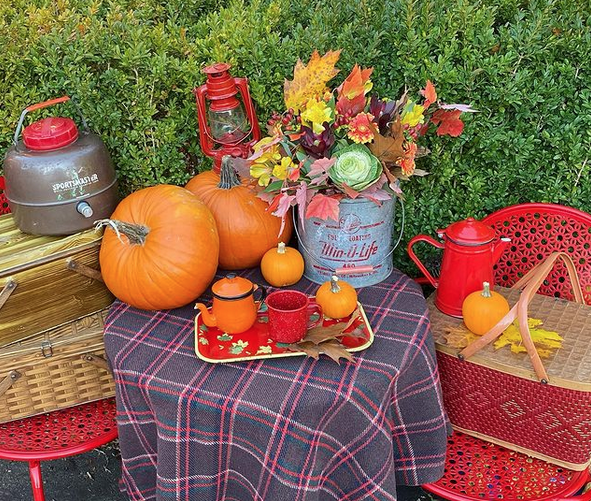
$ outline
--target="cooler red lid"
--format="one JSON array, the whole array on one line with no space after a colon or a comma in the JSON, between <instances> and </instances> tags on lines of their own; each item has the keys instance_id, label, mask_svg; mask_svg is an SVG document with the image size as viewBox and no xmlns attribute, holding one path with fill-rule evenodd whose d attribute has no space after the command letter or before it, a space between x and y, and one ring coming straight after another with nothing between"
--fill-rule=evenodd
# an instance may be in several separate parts
<instances>
[{"instance_id":1,"label":"cooler red lid","mask_svg":"<svg viewBox=\"0 0 591 501\"><path fill-rule=\"evenodd\" d=\"M495 237L495 232L493 228L473 218L468 218L465 220L451 224L449 227L442 231L448 239L460 244L467 245L476 245L485 244L492 241Z\"/></svg>"},{"instance_id":2,"label":"cooler red lid","mask_svg":"<svg viewBox=\"0 0 591 501\"><path fill-rule=\"evenodd\" d=\"M78 137L78 129L74 121L70 118L58 117L48 117L35 122L31 124L24 129L22 134L24 143L27 148L34 150L52 150L66 146L74 142Z\"/></svg>"}]
</instances>

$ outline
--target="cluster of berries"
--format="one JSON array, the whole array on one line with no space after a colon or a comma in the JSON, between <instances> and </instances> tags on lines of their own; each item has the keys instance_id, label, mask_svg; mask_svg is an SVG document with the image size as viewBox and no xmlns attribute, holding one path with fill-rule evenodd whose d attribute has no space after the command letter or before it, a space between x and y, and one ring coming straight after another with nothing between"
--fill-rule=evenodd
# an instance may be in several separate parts
<instances>
[{"instance_id":1,"label":"cluster of berries","mask_svg":"<svg viewBox=\"0 0 591 501\"><path fill-rule=\"evenodd\" d=\"M271 114L271 117L266 124L270 127L274 127L278 123L282 124L283 128L295 130L301 122L301 118L299 115L295 116L293 108L291 108L282 114L275 111Z\"/></svg>"}]
</instances>

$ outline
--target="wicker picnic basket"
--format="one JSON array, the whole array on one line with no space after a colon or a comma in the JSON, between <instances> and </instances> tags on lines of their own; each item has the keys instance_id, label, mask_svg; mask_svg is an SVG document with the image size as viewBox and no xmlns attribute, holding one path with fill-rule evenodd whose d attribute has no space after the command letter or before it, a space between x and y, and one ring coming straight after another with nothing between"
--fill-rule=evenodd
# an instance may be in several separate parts
<instances>
[{"instance_id":1,"label":"wicker picnic basket","mask_svg":"<svg viewBox=\"0 0 591 501\"><path fill-rule=\"evenodd\" d=\"M443 314L435 308L432 296L428 299L446 410L454 427L460 431L573 470L583 470L591 464L591 306L584 305L580 288L575 293L576 302L536 294L537 289L556 259L564 260L569 270L574 290L579 287L572 261L565 253L554 253L545 261L533 269L511 289L496 287L496 291L504 295L513 307L510 314L488 333L460 352L446 343L446 331L462 326L462 320ZM545 329L557 331L564 339L561 347L542 363L535 351L517 355L506 348L496 350L489 344L517 316L541 319ZM525 345L529 344L529 330L519 327Z\"/></svg>"},{"instance_id":2,"label":"wicker picnic basket","mask_svg":"<svg viewBox=\"0 0 591 501\"><path fill-rule=\"evenodd\" d=\"M101 310L113 303L114 297L103 282L99 269L99 252L103 233L89 230L65 237L28 235L22 232L16 227L12 214L0 215L0 347L24 340L46 330Z\"/></svg>"},{"instance_id":3,"label":"wicker picnic basket","mask_svg":"<svg viewBox=\"0 0 591 501\"><path fill-rule=\"evenodd\" d=\"M107 312L107 308L98 312L28 338L23 341L0 348L0 423L14 420L113 396L114 392L114 383L105 358L103 339L104 322Z\"/></svg>"}]
</instances>

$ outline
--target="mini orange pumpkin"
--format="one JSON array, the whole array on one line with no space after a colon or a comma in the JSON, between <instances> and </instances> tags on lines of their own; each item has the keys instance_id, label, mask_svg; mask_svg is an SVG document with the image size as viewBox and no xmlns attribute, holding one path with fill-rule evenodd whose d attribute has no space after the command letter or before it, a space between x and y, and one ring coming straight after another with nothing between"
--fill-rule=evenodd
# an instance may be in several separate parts
<instances>
[{"instance_id":1,"label":"mini orange pumpkin","mask_svg":"<svg viewBox=\"0 0 591 501\"><path fill-rule=\"evenodd\" d=\"M483 282L483 290L474 292L468 295L465 299L462 306L462 313L464 322L467 328L476 335L484 335L493 327L510 311L510 307L506 299L500 294L490 290L490 286L489 282Z\"/></svg>"},{"instance_id":2,"label":"mini orange pumpkin","mask_svg":"<svg viewBox=\"0 0 591 501\"><path fill-rule=\"evenodd\" d=\"M264 254L260 265L263 276L268 283L276 287L282 287L294 284L300 280L303 275L304 269L304 261L302 256L298 250L291 247L287 247L284 242L280 242L277 247L269 250Z\"/></svg>"},{"instance_id":3,"label":"mini orange pumpkin","mask_svg":"<svg viewBox=\"0 0 591 501\"><path fill-rule=\"evenodd\" d=\"M330 281L326 282L320 286L316 294L316 301L322 308L325 316L336 319L343 318L351 314L357 308L357 294L354 288L348 283L344 281L340 281L337 276L332 276Z\"/></svg>"}]
</instances>

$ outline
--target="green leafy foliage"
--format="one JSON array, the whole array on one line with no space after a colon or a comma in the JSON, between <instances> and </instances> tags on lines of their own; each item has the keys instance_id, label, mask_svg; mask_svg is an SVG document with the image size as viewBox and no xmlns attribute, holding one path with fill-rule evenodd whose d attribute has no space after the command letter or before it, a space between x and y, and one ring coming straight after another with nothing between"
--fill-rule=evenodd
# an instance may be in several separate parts
<instances>
[{"instance_id":1,"label":"green leafy foliage","mask_svg":"<svg viewBox=\"0 0 591 501\"><path fill-rule=\"evenodd\" d=\"M591 148L591 6L587 0L399 0L338 2L334 0L226 0L7 0L0 3L0 155L10 146L20 111L28 105L65 94L75 95L93 130L101 135L112 155L124 194L157 183L182 184L212 163L200 151L193 89L205 81L200 68L216 61L229 61L234 76L247 76L262 125L274 110L283 110L283 82L290 79L297 59L308 60L312 52L342 49L336 84L357 64L373 68L374 90L380 95L399 95L405 86L420 89L428 78L435 84L440 99L448 103L468 103L481 112L465 117L465 127L459 138L428 136L431 153L416 163L430 175L404 183L406 224L403 241L395 254L396 265L414 275L416 271L406 258L405 242L417 233L434 234L436 229L469 216L480 217L508 204L530 201L562 203L591 212L590 154ZM34 114L38 118L58 111L50 109ZM72 113L67 104L60 106L60 114Z\"/></svg>"}]
</instances>

